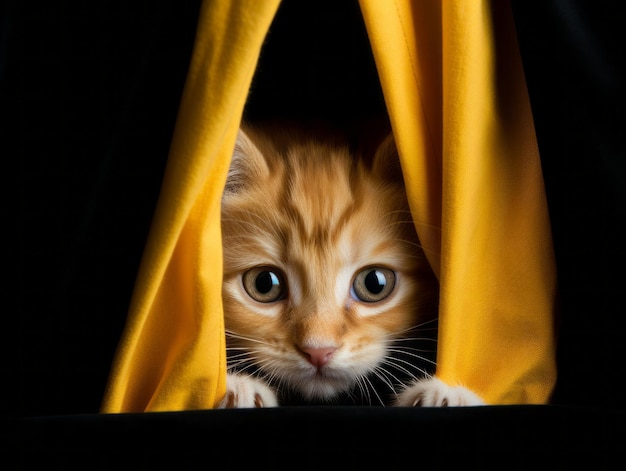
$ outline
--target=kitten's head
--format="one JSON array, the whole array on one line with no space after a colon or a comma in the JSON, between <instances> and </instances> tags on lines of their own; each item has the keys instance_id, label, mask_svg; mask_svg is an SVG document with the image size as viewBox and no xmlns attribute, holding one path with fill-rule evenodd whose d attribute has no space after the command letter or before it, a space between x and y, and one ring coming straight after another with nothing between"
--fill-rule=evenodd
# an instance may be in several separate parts
<instances>
[{"instance_id":1,"label":"kitten's head","mask_svg":"<svg viewBox=\"0 0 626 471\"><path fill-rule=\"evenodd\" d=\"M239 134L222 202L222 227L224 250L224 275L223 298L230 360L233 365L243 357L271 382L297 390L305 399L329 399L350 389L384 362L394 341L435 316L436 283L420 247L408 206L393 138L389 136L369 159L351 153L347 145L330 140L326 144L288 132L269 135L247 128Z\"/></svg>"}]
</instances>

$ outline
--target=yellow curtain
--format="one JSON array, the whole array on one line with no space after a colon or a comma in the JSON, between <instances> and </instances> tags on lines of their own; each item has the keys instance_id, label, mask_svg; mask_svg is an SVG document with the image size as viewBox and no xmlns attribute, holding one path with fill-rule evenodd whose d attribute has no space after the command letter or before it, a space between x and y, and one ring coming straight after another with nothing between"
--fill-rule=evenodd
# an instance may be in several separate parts
<instances>
[{"instance_id":1,"label":"yellow curtain","mask_svg":"<svg viewBox=\"0 0 626 471\"><path fill-rule=\"evenodd\" d=\"M265 35L278 7L279 0L205 0L201 8L195 44L158 205L133 294L126 327L112 371L102 410L108 412L175 410L212 407L225 391L225 346L221 297L222 263L220 223L220 199L245 102Z\"/></svg>"},{"instance_id":2,"label":"yellow curtain","mask_svg":"<svg viewBox=\"0 0 626 471\"><path fill-rule=\"evenodd\" d=\"M441 288L437 376L448 384L462 384L480 393L490 404L547 402L555 381L553 317L556 278L549 222L536 138L510 8L507 1L467 0L360 1L402 162L405 179L417 229L431 263L439 278Z\"/></svg>"},{"instance_id":3,"label":"yellow curtain","mask_svg":"<svg viewBox=\"0 0 626 471\"><path fill-rule=\"evenodd\" d=\"M440 322L437 376L451 384L463 384L478 392L491 404L547 402L555 380L553 321L555 273L550 231L538 152L513 23L507 2L452 0L360 0L361 6L398 147L416 227L441 285ZM219 206L230 156L260 49L280 0L205 0L201 11L195 47L159 203L137 281L126 329L116 358L102 408L103 412L124 412L210 408L223 397L225 383L225 354L221 294L221 250Z\"/></svg>"}]
</instances>

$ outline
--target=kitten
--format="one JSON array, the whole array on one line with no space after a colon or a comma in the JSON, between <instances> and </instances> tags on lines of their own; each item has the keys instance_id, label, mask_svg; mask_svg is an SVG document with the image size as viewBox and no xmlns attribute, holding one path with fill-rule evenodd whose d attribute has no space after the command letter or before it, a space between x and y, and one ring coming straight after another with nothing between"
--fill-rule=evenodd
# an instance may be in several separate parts
<instances>
[{"instance_id":1,"label":"kitten","mask_svg":"<svg viewBox=\"0 0 626 471\"><path fill-rule=\"evenodd\" d=\"M333 135L315 139L296 129L270 131L243 126L239 133L222 201L222 224L224 263L223 296L228 355L227 394L218 407L269 407L281 404L391 404L409 406L480 404L480 398L463 388L452 388L431 376L436 335L437 282L422 252L407 203L399 161L392 136L386 138L369 157L363 152L353 152L347 143Z\"/></svg>"}]
</instances>

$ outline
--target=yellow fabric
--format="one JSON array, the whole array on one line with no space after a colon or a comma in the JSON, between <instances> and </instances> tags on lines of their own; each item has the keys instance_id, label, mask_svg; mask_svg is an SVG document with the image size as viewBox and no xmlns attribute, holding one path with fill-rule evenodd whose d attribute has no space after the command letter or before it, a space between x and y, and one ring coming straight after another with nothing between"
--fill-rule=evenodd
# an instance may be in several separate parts
<instances>
[{"instance_id":1,"label":"yellow fabric","mask_svg":"<svg viewBox=\"0 0 626 471\"><path fill-rule=\"evenodd\" d=\"M397 140L410 201L419 235L441 285L437 377L450 384L462 384L480 393L489 404L546 403L556 380L553 329L553 315L556 279L552 243L539 156L509 2L481 0L444 0L394 1L360 0L393 128Z\"/></svg>"},{"instance_id":2,"label":"yellow fabric","mask_svg":"<svg viewBox=\"0 0 626 471\"><path fill-rule=\"evenodd\" d=\"M195 45L155 217L136 284L125 330L114 365L102 408L104 412L175 410L212 407L225 391L225 349L221 296L222 264L220 222L220 200L245 101L265 35L279 5L279 0L205 0L201 8Z\"/></svg>"},{"instance_id":3,"label":"yellow fabric","mask_svg":"<svg viewBox=\"0 0 626 471\"><path fill-rule=\"evenodd\" d=\"M416 226L441 284L440 326L437 376L451 384L461 383L477 391L491 404L546 402L555 379L552 315L555 284L554 262L538 152L510 12L506 9L492 13L490 1L386 0L360 0L398 146ZM236 134L261 45L280 0L205 0L200 15L196 43L161 195L140 270L127 323L102 408L103 412L175 410L213 407L225 391L225 355L221 292L221 249L219 203Z\"/></svg>"}]
</instances>

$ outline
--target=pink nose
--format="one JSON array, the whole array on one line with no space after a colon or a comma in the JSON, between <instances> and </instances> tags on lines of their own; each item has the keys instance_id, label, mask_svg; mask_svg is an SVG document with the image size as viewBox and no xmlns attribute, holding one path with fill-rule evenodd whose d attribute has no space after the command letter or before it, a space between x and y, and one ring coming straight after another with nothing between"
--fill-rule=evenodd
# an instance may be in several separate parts
<instances>
[{"instance_id":1,"label":"pink nose","mask_svg":"<svg viewBox=\"0 0 626 471\"><path fill-rule=\"evenodd\" d=\"M302 351L309 362L314 366L318 368L322 367L328 363L333 353L335 352L336 348L332 347L328 347L324 348L303 348Z\"/></svg>"}]
</instances>

